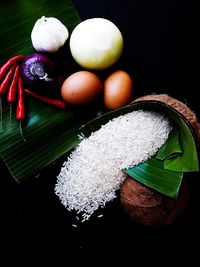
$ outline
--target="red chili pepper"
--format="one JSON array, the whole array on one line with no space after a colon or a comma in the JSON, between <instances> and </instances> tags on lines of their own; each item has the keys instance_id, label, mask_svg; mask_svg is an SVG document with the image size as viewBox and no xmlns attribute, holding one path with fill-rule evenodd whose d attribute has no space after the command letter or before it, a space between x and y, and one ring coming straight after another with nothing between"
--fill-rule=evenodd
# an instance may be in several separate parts
<instances>
[{"instance_id":1,"label":"red chili pepper","mask_svg":"<svg viewBox=\"0 0 200 267\"><path fill-rule=\"evenodd\" d=\"M16 101L17 91L18 86L19 74L19 66L17 66L15 70L11 85L10 86L8 90L7 98L7 102L12 103L14 103Z\"/></svg>"},{"instance_id":2,"label":"red chili pepper","mask_svg":"<svg viewBox=\"0 0 200 267\"><path fill-rule=\"evenodd\" d=\"M26 141L26 137L25 139L22 129L22 121L25 117L25 109L24 94L24 90L21 76L19 76L18 83L18 97L16 111L16 120L20 121L19 122L19 125L20 133L24 141Z\"/></svg>"},{"instance_id":3,"label":"red chili pepper","mask_svg":"<svg viewBox=\"0 0 200 267\"><path fill-rule=\"evenodd\" d=\"M31 96L48 104L58 107L62 109L66 107L66 103L65 102L61 100L48 98L40 95L27 89L24 89L25 93Z\"/></svg>"},{"instance_id":4,"label":"red chili pepper","mask_svg":"<svg viewBox=\"0 0 200 267\"><path fill-rule=\"evenodd\" d=\"M16 110L16 119L19 120L23 120L25 117L25 109L24 96L24 92L22 80L21 76L19 76L18 83L18 98Z\"/></svg>"},{"instance_id":5,"label":"red chili pepper","mask_svg":"<svg viewBox=\"0 0 200 267\"><path fill-rule=\"evenodd\" d=\"M0 95L3 94L5 94L7 91L9 87L11 82L11 78L13 77L15 71L16 65L13 65L5 77L0 86Z\"/></svg>"},{"instance_id":6,"label":"red chili pepper","mask_svg":"<svg viewBox=\"0 0 200 267\"><path fill-rule=\"evenodd\" d=\"M0 82L2 81L5 75L8 71L12 65L21 60L25 58L25 56L20 54L20 55L13 56L12 58L11 58L5 63L1 66L0 73Z\"/></svg>"},{"instance_id":7,"label":"red chili pepper","mask_svg":"<svg viewBox=\"0 0 200 267\"><path fill-rule=\"evenodd\" d=\"M18 87L19 73L19 66L17 66L15 70L13 78L10 86L8 90L7 97L7 102L10 103L10 128L12 124L12 102L13 104L16 100Z\"/></svg>"}]
</instances>

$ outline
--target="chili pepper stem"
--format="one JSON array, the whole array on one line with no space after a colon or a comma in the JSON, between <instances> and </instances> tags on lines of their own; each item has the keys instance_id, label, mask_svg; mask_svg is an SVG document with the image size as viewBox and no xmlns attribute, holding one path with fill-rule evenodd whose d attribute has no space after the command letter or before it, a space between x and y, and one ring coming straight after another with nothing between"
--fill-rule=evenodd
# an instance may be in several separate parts
<instances>
[{"instance_id":1,"label":"chili pepper stem","mask_svg":"<svg viewBox=\"0 0 200 267\"><path fill-rule=\"evenodd\" d=\"M22 126L22 122L23 121L19 120L19 128L21 136L24 142L26 142L26 139L23 132Z\"/></svg>"}]
</instances>

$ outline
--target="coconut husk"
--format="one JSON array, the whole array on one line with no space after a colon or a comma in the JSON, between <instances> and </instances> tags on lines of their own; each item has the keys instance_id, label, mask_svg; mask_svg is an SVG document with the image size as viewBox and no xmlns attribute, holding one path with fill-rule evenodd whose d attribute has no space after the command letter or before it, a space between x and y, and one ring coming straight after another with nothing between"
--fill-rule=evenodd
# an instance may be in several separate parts
<instances>
[{"instance_id":1,"label":"coconut husk","mask_svg":"<svg viewBox=\"0 0 200 267\"><path fill-rule=\"evenodd\" d=\"M189 192L188 185L184 177L177 199L175 199L165 196L158 192L144 185L130 177L127 177L122 185L120 192L120 200L125 212L130 216L130 218L139 223L150 226L162 226L169 225L173 223L183 214L187 207L189 202ZM196 136L198 141L200 141L200 125L196 116L194 112L189 109L185 104L165 94L159 95L149 95L138 98L133 103L144 101L154 101L163 103L173 108L182 115L185 119L191 126Z\"/></svg>"},{"instance_id":2,"label":"coconut husk","mask_svg":"<svg viewBox=\"0 0 200 267\"><path fill-rule=\"evenodd\" d=\"M125 211L131 219L141 224L152 226L160 226L169 225L175 222L175 220L183 214L187 207L189 202L189 193L188 186L185 179L182 184L179 193L178 198L174 199L163 195L146 186L143 185L132 178L128 176L121 188L120 193L120 199Z\"/></svg>"}]
</instances>

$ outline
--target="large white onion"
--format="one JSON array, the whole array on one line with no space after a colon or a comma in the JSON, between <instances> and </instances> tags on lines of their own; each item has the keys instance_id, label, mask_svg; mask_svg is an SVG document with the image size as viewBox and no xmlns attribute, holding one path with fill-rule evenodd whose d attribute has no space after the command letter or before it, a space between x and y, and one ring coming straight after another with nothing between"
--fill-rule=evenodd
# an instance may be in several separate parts
<instances>
[{"instance_id":1,"label":"large white onion","mask_svg":"<svg viewBox=\"0 0 200 267\"><path fill-rule=\"evenodd\" d=\"M93 19L88 19L78 24L73 31L70 38L70 47L71 53L75 61L84 68L97 70L104 69L111 66L118 60L122 53L123 47L123 39L122 35L120 31L115 24L108 20L103 18L91 18Z\"/></svg>"}]
</instances>

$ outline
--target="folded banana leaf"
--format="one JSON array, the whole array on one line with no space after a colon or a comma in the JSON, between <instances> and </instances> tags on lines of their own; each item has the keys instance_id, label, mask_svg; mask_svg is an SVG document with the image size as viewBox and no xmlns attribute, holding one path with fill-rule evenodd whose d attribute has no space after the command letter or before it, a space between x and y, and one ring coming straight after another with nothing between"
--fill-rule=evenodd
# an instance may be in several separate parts
<instances>
[{"instance_id":1,"label":"folded banana leaf","mask_svg":"<svg viewBox=\"0 0 200 267\"><path fill-rule=\"evenodd\" d=\"M180 187L183 177L183 172L180 172L168 170L164 168L164 162L160 160L158 160L154 157L153 157L147 161L136 166L135 167L124 170L129 176L135 179L143 184L148 186L167 196L174 198L177 198Z\"/></svg>"}]
</instances>

